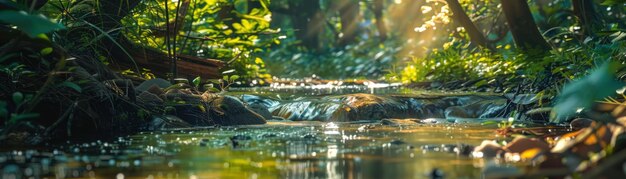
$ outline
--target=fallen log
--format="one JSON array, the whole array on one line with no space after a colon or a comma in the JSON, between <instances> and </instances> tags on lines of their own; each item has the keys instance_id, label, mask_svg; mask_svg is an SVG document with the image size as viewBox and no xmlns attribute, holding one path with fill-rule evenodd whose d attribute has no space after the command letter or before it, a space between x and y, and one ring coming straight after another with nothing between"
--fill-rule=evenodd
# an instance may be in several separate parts
<instances>
[{"instance_id":1,"label":"fallen log","mask_svg":"<svg viewBox=\"0 0 626 179\"><path fill-rule=\"evenodd\" d=\"M140 67L143 67L151 70L156 76L165 78L171 71L171 61L167 54L156 49L135 44L125 37L121 35L118 41L119 45L126 50L127 54L120 50L114 50L110 52L115 59L127 59L125 60L117 60L113 62L117 66L117 70L134 69L136 68L135 64ZM221 78L220 68L224 67L225 63L219 60L181 54L179 54L177 63L178 77L185 78L191 78L200 77L206 79L214 79ZM128 55L132 56L132 60L128 58Z\"/></svg>"}]
</instances>

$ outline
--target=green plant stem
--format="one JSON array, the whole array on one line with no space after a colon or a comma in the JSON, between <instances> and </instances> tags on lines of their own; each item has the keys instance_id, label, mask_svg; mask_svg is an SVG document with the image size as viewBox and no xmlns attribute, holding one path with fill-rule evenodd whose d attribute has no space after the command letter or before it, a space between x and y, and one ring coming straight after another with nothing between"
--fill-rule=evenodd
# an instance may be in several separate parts
<instances>
[{"instance_id":1,"label":"green plant stem","mask_svg":"<svg viewBox=\"0 0 626 179\"><path fill-rule=\"evenodd\" d=\"M171 65L172 69L171 71L172 75L171 79L170 79L173 84L174 82L174 80L176 77L174 73L175 69L175 65L174 64L176 63L175 58L172 58L172 53L170 45L171 45L170 40L170 32L169 15L168 0L166 0L165 3L165 21L166 25L165 42L167 50L167 55L171 60Z\"/></svg>"},{"instance_id":2,"label":"green plant stem","mask_svg":"<svg viewBox=\"0 0 626 179\"><path fill-rule=\"evenodd\" d=\"M173 28L174 32L173 43L172 42L173 48L173 52L172 50L173 56L172 63L172 67L171 71L174 77L178 76L177 75L177 52L176 48L177 44L176 45L178 33L178 23L180 7L183 0L178 0L178 2L176 6L176 10L174 22L174 26Z\"/></svg>"},{"instance_id":3,"label":"green plant stem","mask_svg":"<svg viewBox=\"0 0 626 179\"><path fill-rule=\"evenodd\" d=\"M187 29L186 35L183 41L182 46L179 53L183 53L185 48L186 48L189 37L190 34L193 29L193 23L188 23L189 25L189 29ZM191 9L191 21L189 22L194 22L194 17L196 2L195 0L191 1L193 2L194 8Z\"/></svg>"}]
</instances>

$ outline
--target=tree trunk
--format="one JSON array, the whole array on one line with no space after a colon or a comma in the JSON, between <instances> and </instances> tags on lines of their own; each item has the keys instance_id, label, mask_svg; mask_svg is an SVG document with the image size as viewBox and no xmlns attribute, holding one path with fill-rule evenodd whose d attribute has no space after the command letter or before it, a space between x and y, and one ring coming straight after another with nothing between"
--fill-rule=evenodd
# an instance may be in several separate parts
<instances>
[{"instance_id":1,"label":"tree trunk","mask_svg":"<svg viewBox=\"0 0 626 179\"><path fill-rule=\"evenodd\" d=\"M599 14L595 11L595 7L592 1L593 0L572 0L573 11L576 16L577 16L578 20L579 23L582 28L583 32L582 34L586 36L593 36L596 28L597 28L602 24L598 22L602 19L598 16Z\"/></svg>"},{"instance_id":2,"label":"tree trunk","mask_svg":"<svg viewBox=\"0 0 626 179\"><path fill-rule=\"evenodd\" d=\"M359 29L358 25L361 20L359 2L358 0L341 0L339 1L334 1L335 5L333 5L337 7L340 17L341 23L341 31L342 35L339 40L338 44L341 46L344 46L354 42L358 34Z\"/></svg>"},{"instance_id":3,"label":"tree trunk","mask_svg":"<svg viewBox=\"0 0 626 179\"><path fill-rule=\"evenodd\" d=\"M387 31L386 26L383 15L384 3L384 1L382 0L374 0L373 9L376 20L377 30L378 28L379 36L381 41L385 41L387 38Z\"/></svg>"},{"instance_id":4,"label":"tree trunk","mask_svg":"<svg viewBox=\"0 0 626 179\"><path fill-rule=\"evenodd\" d=\"M325 19L320 7L319 1L315 0L305 0L298 3L290 3L291 7L294 7L291 14L292 22L295 30L295 34L298 39L302 41L302 44L310 49L319 49L321 46L319 37L321 36L325 23Z\"/></svg>"},{"instance_id":5,"label":"tree trunk","mask_svg":"<svg viewBox=\"0 0 626 179\"><path fill-rule=\"evenodd\" d=\"M465 12L458 0L446 0L448 6L453 13L453 18L465 29L469 36L471 42L483 47L487 48L491 50L495 50L490 45L485 37L471 20Z\"/></svg>"},{"instance_id":6,"label":"tree trunk","mask_svg":"<svg viewBox=\"0 0 626 179\"><path fill-rule=\"evenodd\" d=\"M507 20L507 23L512 34L517 47L529 53L542 53L550 50L551 46L547 42L541 34L533 18L526 0L502 0L501 3L503 12Z\"/></svg>"}]
</instances>

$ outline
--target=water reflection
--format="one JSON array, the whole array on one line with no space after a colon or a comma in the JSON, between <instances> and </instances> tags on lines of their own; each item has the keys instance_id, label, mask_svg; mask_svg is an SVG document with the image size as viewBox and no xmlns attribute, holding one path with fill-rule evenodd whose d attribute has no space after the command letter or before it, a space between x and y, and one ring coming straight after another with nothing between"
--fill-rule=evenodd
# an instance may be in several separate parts
<instances>
[{"instance_id":1,"label":"water reflection","mask_svg":"<svg viewBox=\"0 0 626 179\"><path fill-rule=\"evenodd\" d=\"M437 167L450 178L476 178L480 176L480 163L470 157L460 156L452 152L436 152L427 146L442 146L441 151L448 150L444 148L462 143L476 145L484 139L493 138L492 129L486 129L479 126L430 125L394 127L377 124L314 123L308 125L279 123L259 127L243 128L224 128L146 133L119 139L108 143L102 142L56 146L52 150L0 151L0 166L2 178L72 178L76 177L81 178L421 178ZM240 146L235 149L231 143L233 139L239 140Z\"/></svg>"}]
</instances>

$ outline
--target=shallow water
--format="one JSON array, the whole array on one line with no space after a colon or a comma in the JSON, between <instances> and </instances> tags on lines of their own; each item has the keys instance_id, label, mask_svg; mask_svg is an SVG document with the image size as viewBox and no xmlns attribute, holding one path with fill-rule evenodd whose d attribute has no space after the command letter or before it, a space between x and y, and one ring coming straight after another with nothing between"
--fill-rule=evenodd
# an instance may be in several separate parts
<instances>
[{"instance_id":1,"label":"shallow water","mask_svg":"<svg viewBox=\"0 0 626 179\"><path fill-rule=\"evenodd\" d=\"M383 125L378 121L360 121L348 123L340 123L311 121L289 122L273 121L263 125L231 127L182 129L141 133L133 136L121 137L114 141L98 141L76 144L57 145L43 149L16 150L0 148L0 171L2 178L48 177L53 178L428 178L434 171L443 172L444 178L479 178L485 160L458 153L466 153L470 150L462 147L468 145L477 146L484 140L495 139L494 126L488 127L482 126L475 119L475 123L450 123L391 126ZM297 100L303 97L308 99L333 95L357 93L371 93L379 95L444 96L457 94L448 92L414 91L391 85L381 84L372 84L368 86L285 86L266 88L234 88L230 90L229 95L251 94L267 97L285 102Z\"/></svg>"},{"instance_id":2,"label":"shallow water","mask_svg":"<svg viewBox=\"0 0 626 179\"><path fill-rule=\"evenodd\" d=\"M476 159L443 150L454 150L454 146L461 144L478 145L483 139L495 139L493 128L482 127L476 124L423 124L407 126L385 126L375 123L344 123L340 124L316 122L272 122L266 125L241 127L192 129L144 133L119 139L112 142L96 142L63 146L51 151L41 150L10 151L1 154L0 161L3 165L3 179L15 174L22 176L79 177L113 178L117 177L132 178L428 178L427 174L435 169L440 169L447 178L479 178L481 173L482 159ZM453 144L446 147L441 146L446 144Z\"/></svg>"}]
</instances>

